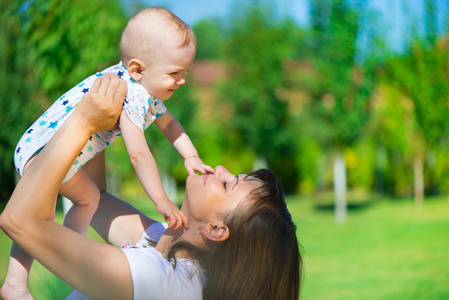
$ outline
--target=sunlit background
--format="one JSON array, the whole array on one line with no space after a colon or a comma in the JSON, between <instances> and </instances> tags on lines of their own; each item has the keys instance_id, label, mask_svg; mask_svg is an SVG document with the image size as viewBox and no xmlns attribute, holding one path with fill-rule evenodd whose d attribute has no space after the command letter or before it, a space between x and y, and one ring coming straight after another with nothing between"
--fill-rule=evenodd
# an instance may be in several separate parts
<instances>
[{"instance_id":1,"label":"sunlit background","mask_svg":"<svg viewBox=\"0 0 449 300\"><path fill-rule=\"evenodd\" d=\"M297 235L302 245L305 268L301 299L449 299L448 260L449 238L449 43L448 35L449 3L445 0L297 0L143 1L79 0L75 1L35 0L23 1L3 0L0 4L0 81L2 93L0 100L0 206L5 206L17 179L13 161L14 148L23 133L59 96L86 77L119 61L118 42L127 20L142 7L155 5L169 8L192 27L197 36L197 57L187 77L187 82L165 105L180 120L206 163L213 166L220 164L237 173L263 167L271 168L283 182L290 210L298 227ZM106 150L108 187L110 191L159 219L132 169L122 140L117 140ZM155 127L151 126L146 133L149 146L155 157L169 197L180 205L187 175L181 158ZM61 299L71 290L36 263L31 275L30 288L37 299ZM6 276L10 239L0 232L0 281ZM58 221L62 220L62 210L58 206ZM90 237L99 238L91 230Z\"/></svg>"}]
</instances>

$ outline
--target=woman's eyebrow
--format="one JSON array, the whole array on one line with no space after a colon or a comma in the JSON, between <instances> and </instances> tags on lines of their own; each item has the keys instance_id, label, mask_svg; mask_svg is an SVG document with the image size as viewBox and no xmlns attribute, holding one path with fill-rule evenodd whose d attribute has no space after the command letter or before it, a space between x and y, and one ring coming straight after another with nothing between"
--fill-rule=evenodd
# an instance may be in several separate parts
<instances>
[{"instance_id":1,"label":"woman's eyebrow","mask_svg":"<svg viewBox=\"0 0 449 300\"><path fill-rule=\"evenodd\" d=\"M231 192L239 182L239 176L240 174L236 175L235 174L236 182L231 189Z\"/></svg>"}]
</instances>

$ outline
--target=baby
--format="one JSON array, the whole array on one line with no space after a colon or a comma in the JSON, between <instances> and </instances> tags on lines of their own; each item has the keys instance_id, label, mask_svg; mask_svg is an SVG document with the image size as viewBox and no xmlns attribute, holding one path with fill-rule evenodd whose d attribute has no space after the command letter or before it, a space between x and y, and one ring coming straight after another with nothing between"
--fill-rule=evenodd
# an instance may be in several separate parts
<instances>
[{"instance_id":1,"label":"baby","mask_svg":"<svg viewBox=\"0 0 449 300\"><path fill-rule=\"evenodd\" d=\"M187 172L214 173L214 169L204 164L199 157L196 149L178 121L166 108L163 101L168 100L177 89L185 83L185 74L193 63L196 52L196 38L191 28L170 11L162 8L152 7L141 10L131 18L123 32L120 44L121 62L89 77L63 95L26 131L17 145L14 158L17 170L21 176L33 160L44 148L54 134L71 113L81 98L89 89L97 77L105 76L104 80L110 80L110 75L114 74L127 82L128 90L117 127L109 131L99 132L92 136L75 161L58 192L72 201L73 205L65 217L64 225L82 234L86 233L100 198L100 190L82 167L91 159L90 164L97 164L97 159L91 160L96 154L101 153L118 136L122 135L129 156L136 173L144 189L159 211L169 223L169 227L178 228L182 226L189 228L187 219L174 203L169 200L163 188L155 160L146 142L144 130L153 122L172 144L183 158ZM12 299L18 296L8 296L11 290L23 291L31 298L27 286L28 275L33 260L17 246L13 244L7 277L1 291L1 295Z\"/></svg>"}]
</instances>

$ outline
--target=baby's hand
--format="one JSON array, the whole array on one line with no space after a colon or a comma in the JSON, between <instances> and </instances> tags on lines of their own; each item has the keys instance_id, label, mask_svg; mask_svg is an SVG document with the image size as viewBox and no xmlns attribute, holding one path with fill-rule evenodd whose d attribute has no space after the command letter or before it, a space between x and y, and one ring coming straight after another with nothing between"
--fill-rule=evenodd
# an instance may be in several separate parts
<instances>
[{"instance_id":1,"label":"baby's hand","mask_svg":"<svg viewBox=\"0 0 449 300\"><path fill-rule=\"evenodd\" d=\"M197 156L189 156L184 160L185 167L189 175L194 174L194 172L199 172L203 174L210 173L214 174L215 170L213 168L203 163L201 159Z\"/></svg>"},{"instance_id":2,"label":"baby's hand","mask_svg":"<svg viewBox=\"0 0 449 300\"><path fill-rule=\"evenodd\" d=\"M168 199L167 199L163 201L162 201L156 205L157 210L164 215L164 217L165 221L169 222L168 228L169 226L169 228L173 227L175 230L181 227L185 227L187 230L189 227L187 218L184 213L180 211L176 205Z\"/></svg>"}]
</instances>

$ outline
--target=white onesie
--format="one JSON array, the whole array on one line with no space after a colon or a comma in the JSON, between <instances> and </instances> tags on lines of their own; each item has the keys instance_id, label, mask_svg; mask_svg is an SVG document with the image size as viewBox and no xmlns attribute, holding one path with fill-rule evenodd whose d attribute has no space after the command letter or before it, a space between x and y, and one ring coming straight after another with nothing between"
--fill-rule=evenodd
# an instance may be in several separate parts
<instances>
[{"instance_id":1,"label":"white onesie","mask_svg":"<svg viewBox=\"0 0 449 300\"><path fill-rule=\"evenodd\" d=\"M123 109L131 121L143 131L158 117L162 116L167 110L163 102L151 96L142 85L131 78L121 62L89 77L63 95L40 117L36 121L24 134L20 140L15 150L14 159L16 168L20 175L23 176L23 169L27 161L34 155L39 153L69 116L73 113L74 109L81 99L89 90L96 78L102 76L107 73L115 73L122 79L127 81L128 91L123 105ZM72 166L64 180L65 183L88 161L110 144L114 139L121 135L120 130L110 130L108 131L98 132L91 136Z\"/></svg>"}]
</instances>

